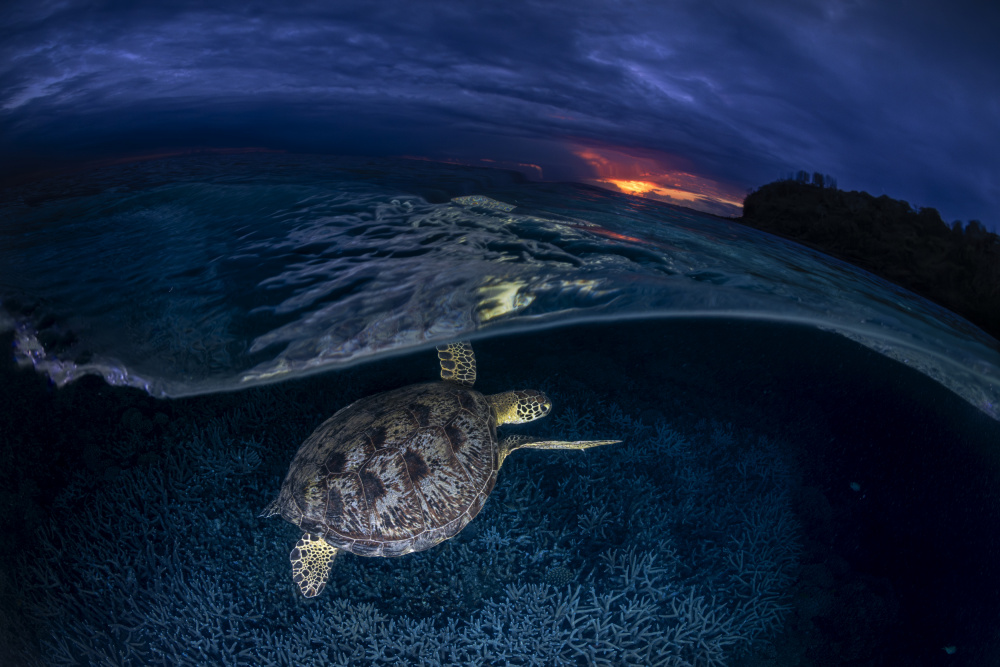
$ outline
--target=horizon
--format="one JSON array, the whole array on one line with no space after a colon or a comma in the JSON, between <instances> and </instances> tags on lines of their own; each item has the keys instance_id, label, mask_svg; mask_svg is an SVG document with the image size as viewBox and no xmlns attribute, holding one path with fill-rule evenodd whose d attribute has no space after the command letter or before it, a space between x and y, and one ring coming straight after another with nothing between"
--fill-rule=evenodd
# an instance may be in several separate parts
<instances>
[{"instance_id":1,"label":"horizon","mask_svg":"<svg viewBox=\"0 0 1000 667\"><path fill-rule=\"evenodd\" d=\"M179 4L168 9L151 4L8 4L2 13L0 85L0 178L8 182L34 173L175 152L245 150L397 157L514 169L534 180L580 182L726 216L738 215L746 192L797 170L835 175L844 191L857 190L939 210L944 222L979 220L991 231L999 230L1000 170L988 138L1000 136L1000 75L989 65L1000 57L988 26L1000 23L1000 8L904 3L768 2L748 7L725 0L719 3L639 4L624 12L604 5L521 2L486 9L448 2L420 6L391 2L372 8L332 8L313 3L282 11L245 3Z\"/></svg>"}]
</instances>

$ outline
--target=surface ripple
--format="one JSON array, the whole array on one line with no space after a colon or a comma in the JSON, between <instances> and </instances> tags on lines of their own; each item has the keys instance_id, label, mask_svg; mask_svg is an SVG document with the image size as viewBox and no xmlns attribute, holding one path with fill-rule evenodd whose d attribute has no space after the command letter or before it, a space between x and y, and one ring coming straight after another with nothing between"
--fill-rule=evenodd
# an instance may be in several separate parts
<instances>
[{"instance_id":1,"label":"surface ripple","mask_svg":"<svg viewBox=\"0 0 1000 667\"><path fill-rule=\"evenodd\" d=\"M784 321L836 332L929 375L993 417L1000 417L1000 344L958 316L859 269L803 247L720 218L575 184L530 183L510 172L404 160L259 155L191 157L112 167L35 183L0 193L0 327L16 330L16 356L62 384L89 373L164 397L226 390L303 375L455 338L583 322L628 318L721 317Z\"/></svg>"}]
</instances>

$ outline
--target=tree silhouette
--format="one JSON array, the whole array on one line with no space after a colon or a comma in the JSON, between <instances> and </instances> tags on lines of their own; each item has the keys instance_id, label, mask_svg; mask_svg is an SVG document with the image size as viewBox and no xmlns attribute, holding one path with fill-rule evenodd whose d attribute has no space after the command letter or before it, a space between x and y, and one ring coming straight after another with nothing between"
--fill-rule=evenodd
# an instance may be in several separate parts
<instances>
[{"instance_id":1,"label":"tree silhouette","mask_svg":"<svg viewBox=\"0 0 1000 667\"><path fill-rule=\"evenodd\" d=\"M916 211L906 202L883 195L877 198L866 192L836 190L836 180L816 172L808 183L808 174L800 170L794 180L787 179L761 186L746 197L740 222L802 243L859 266L942 305L965 317L1000 340L1000 237L988 231L979 220L971 220L964 227L957 221L950 226L943 221L937 209L925 207Z\"/></svg>"}]
</instances>

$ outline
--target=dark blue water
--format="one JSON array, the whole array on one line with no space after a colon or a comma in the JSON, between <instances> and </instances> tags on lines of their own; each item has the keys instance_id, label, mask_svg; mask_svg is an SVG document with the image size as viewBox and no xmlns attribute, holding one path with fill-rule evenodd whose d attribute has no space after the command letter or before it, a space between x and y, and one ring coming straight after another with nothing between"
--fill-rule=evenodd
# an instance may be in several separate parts
<instances>
[{"instance_id":1,"label":"dark blue water","mask_svg":"<svg viewBox=\"0 0 1000 667\"><path fill-rule=\"evenodd\" d=\"M284 156L215 156L123 165L5 191L0 208L0 318L12 353L3 366L3 532L3 658L12 664L245 665L393 664L638 665L779 664L987 664L998 654L993 628L1000 609L997 562L998 342L939 307L833 259L724 220L578 185L529 183L512 173L419 162ZM256 518L276 493L297 447L326 416L361 396L437 377L434 343L461 337L475 341L482 392L543 388L556 403L551 417L507 430L563 439L621 438L624 443L581 452L519 451L510 457L484 510L460 535L429 551L394 559L339 558L324 594L306 601L292 582L287 555L300 533L286 522Z\"/></svg>"}]
</instances>

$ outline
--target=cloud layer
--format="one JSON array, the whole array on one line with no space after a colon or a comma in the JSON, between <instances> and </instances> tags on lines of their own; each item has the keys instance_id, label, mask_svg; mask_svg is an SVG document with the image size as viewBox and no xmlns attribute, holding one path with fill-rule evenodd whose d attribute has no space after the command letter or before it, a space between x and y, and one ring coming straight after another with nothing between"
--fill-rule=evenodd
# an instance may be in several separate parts
<instances>
[{"instance_id":1,"label":"cloud layer","mask_svg":"<svg viewBox=\"0 0 1000 667\"><path fill-rule=\"evenodd\" d=\"M1000 11L965 8L820 0L745 2L462 2L298 3L290 10L271 3L171 3L169 8L132 2L80 3L31 1L6 5L0 37L0 151L13 158L2 169L6 176L53 161L201 146L261 146L299 151L389 155L538 164L545 178L596 181L611 178L579 153L604 150L654 166L643 170L666 191L680 179L715 201L736 198L747 189L799 168L834 174L841 185L938 207L947 218L978 218L992 225L1000 192L1000 73L1000 51L988 28L1000 24Z\"/></svg>"}]
</instances>

